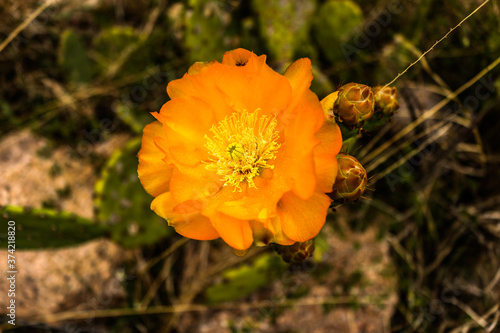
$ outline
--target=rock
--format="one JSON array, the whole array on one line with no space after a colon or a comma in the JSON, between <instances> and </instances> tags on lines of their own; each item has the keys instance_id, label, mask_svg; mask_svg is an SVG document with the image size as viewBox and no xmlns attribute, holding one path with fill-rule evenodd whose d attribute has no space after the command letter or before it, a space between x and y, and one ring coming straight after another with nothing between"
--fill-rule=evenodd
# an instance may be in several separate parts
<instances>
[{"instance_id":1,"label":"rock","mask_svg":"<svg viewBox=\"0 0 500 333\"><path fill-rule=\"evenodd\" d=\"M17 274L15 283L16 319L24 320L34 316L72 310L93 310L112 307L121 304L125 299L126 295L120 277L124 275L121 266L125 261L131 258L129 253L110 241L101 239L89 242L76 247L56 250L15 251ZM0 299L0 312L4 314L10 298L6 297L9 287L7 279L3 278L0 281L0 291L3 296ZM7 260L1 260L0 268L3 273L7 271ZM0 256L7 258L6 251L1 251Z\"/></svg>"},{"instance_id":2,"label":"rock","mask_svg":"<svg viewBox=\"0 0 500 333\"><path fill-rule=\"evenodd\" d=\"M16 318L24 319L34 316L70 310L90 310L115 306L123 301L126 295L119 277L123 272L121 265L130 258L130 252L107 240L100 239L69 248L50 250L24 250L17 247L14 253L17 271L16 284ZM93 219L93 205L92 201L94 184L97 177L89 160L69 147L53 147L47 139L36 136L27 129L4 136L0 142L0 169L2 173L0 180L0 205L16 205L35 208L51 202L59 209L71 212L87 218ZM114 135L109 140L98 142L90 147L93 154L104 157L109 157L116 147L122 146L128 136ZM8 281L3 277L0 282L0 313L5 313L9 298L7 297ZM7 272L6 223L5 229L0 231L1 257L6 259L0 262L1 272ZM17 233L24 232L17 229Z\"/></svg>"},{"instance_id":3,"label":"rock","mask_svg":"<svg viewBox=\"0 0 500 333\"><path fill-rule=\"evenodd\" d=\"M30 207L40 207L45 204L52 205L59 209L71 212L86 218L93 218L93 205L92 201L93 187L97 177L94 172L94 168L85 156L91 152L105 157L110 156L114 149L122 145L126 140L128 136L120 135L114 135L109 140L90 145L90 150L81 153L69 147L60 147L54 148L47 139L36 136L26 129L6 136L0 142L0 169L2 173L0 180L0 205L16 205Z\"/></svg>"}]
</instances>

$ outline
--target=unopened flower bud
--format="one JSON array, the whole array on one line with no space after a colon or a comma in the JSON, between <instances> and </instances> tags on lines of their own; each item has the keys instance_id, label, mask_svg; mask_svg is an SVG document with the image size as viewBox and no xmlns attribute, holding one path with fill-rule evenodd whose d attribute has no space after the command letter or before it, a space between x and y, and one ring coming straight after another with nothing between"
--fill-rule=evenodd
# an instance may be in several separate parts
<instances>
[{"instance_id":1,"label":"unopened flower bud","mask_svg":"<svg viewBox=\"0 0 500 333\"><path fill-rule=\"evenodd\" d=\"M377 86L372 88L374 94L375 104L375 112L382 112L385 116L390 116L399 108L398 97L397 92L395 87L381 86Z\"/></svg>"},{"instance_id":2,"label":"unopened flower bud","mask_svg":"<svg viewBox=\"0 0 500 333\"><path fill-rule=\"evenodd\" d=\"M279 245L276 246L276 252L282 257L285 262L290 263L300 263L304 261L308 258L314 253L315 247L314 243L314 239L311 239L305 242L297 242L289 246Z\"/></svg>"},{"instance_id":3,"label":"unopened flower bud","mask_svg":"<svg viewBox=\"0 0 500 333\"><path fill-rule=\"evenodd\" d=\"M358 201L363 194L366 188L368 180L366 171L359 161L354 157L345 153L340 153L337 155L338 167L338 171L331 195L332 199L339 202L352 201Z\"/></svg>"},{"instance_id":4,"label":"unopened flower bud","mask_svg":"<svg viewBox=\"0 0 500 333\"><path fill-rule=\"evenodd\" d=\"M374 96L370 87L362 84L350 83L340 87L338 98L335 102L334 111L341 121L347 126L361 128L365 122L373 116L374 110Z\"/></svg>"}]
</instances>

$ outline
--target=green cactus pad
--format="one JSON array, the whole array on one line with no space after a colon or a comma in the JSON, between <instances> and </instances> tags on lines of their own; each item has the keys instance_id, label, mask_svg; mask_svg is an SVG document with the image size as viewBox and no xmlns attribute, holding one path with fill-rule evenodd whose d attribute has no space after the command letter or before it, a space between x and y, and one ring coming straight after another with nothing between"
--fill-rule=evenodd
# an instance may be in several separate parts
<instances>
[{"instance_id":1,"label":"green cactus pad","mask_svg":"<svg viewBox=\"0 0 500 333\"><path fill-rule=\"evenodd\" d=\"M289 63L294 56L295 51L306 56L310 56L314 49L309 42L308 34L309 32L310 18L313 16L316 5L315 1L287 0L288 1L274 0L252 0L253 9L258 13L261 35L266 39L269 52L282 64Z\"/></svg>"},{"instance_id":2,"label":"green cactus pad","mask_svg":"<svg viewBox=\"0 0 500 333\"><path fill-rule=\"evenodd\" d=\"M345 55L341 47L345 43L350 44L350 39L362 25L363 21L363 14L361 8L353 1L345 1L331 0L324 3L318 10L313 23L313 35L319 47L322 51L324 56L333 63L344 59Z\"/></svg>"},{"instance_id":3,"label":"green cactus pad","mask_svg":"<svg viewBox=\"0 0 500 333\"><path fill-rule=\"evenodd\" d=\"M102 31L102 34L97 35L93 41L96 53L94 56L98 64L99 70L102 74L106 74L111 66L126 53L130 52L125 62L119 72L119 76L124 77L128 75L136 74L143 71L148 65L147 59L151 48L136 30L131 27L125 26L114 26Z\"/></svg>"},{"instance_id":4,"label":"green cactus pad","mask_svg":"<svg viewBox=\"0 0 500 333\"><path fill-rule=\"evenodd\" d=\"M226 7L221 1L209 0L194 0L190 2L190 9L184 9L183 15L185 27L184 42L185 47L189 50L190 62L203 61L208 61L221 58L225 50L230 46L226 45L230 38L228 34L228 28L231 21L231 16Z\"/></svg>"},{"instance_id":5,"label":"green cactus pad","mask_svg":"<svg viewBox=\"0 0 500 333\"><path fill-rule=\"evenodd\" d=\"M16 250L40 249L55 248L67 246L72 246L89 240L107 235L107 228L100 224L94 223L90 220L82 218L74 214L67 212L59 212L51 209L39 208L34 209L17 206L5 206L0 209L0 215L4 221L15 221L15 226L16 230L15 237ZM0 244L7 242L7 223L3 223L4 229L0 235Z\"/></svg>"},{"instance_id":6,"label":"green cactus pad","mask_svg":"<svg viewBox=\"0 0 500 333\"><path fill-rule=\"evenodd\" d=\"M213 285L206 289L205 296L209 303L215 303L240 299L250 294L260 288L269 285L271 281L279 277L282 272L286 269L287 265L277 255L270 253L265 253L256 258L252 263L243 265L235 268L231 268L222 273L223 280Z\"/></svg>"},{"instance_id":7,"label":"green cactus pad","mask_svg":"<svg viewBox=\"0 0 500 333\"><path fill-rule=\"evenodd\" d=\"M167 225L167 221L156 215L150 208L150 204L153 198L146 193L140 183L137 174L138 161L136 156L141 144L140 138L134 138L122 149L115 151L108 161L102 172L101 179L95 184L95 200L96 216L99 222L109 226L113 240L127 247L134 247L154 243L172 233L173 229Z\"/></svg>"},{"instance_id":8,"label":"green cactus pad","mask_svg":"<svg viewBox=\"0 0 500 333\"><path fill-rule=\"evenodd\" d=\"M69 82L78 84L83 83L88 83L91 78L91 63L87 54L86 49L80 36L71 29L67 29L62 33L60 43L58 58L59 65L61 66L66 77Z\"/></svg>"}]
</instances>

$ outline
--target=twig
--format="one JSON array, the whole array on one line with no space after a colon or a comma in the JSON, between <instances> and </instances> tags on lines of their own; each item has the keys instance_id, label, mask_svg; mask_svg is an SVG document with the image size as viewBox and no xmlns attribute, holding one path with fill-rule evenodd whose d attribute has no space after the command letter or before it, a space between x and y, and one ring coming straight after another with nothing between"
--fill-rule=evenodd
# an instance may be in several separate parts
<instances>
[{"instance_id":1,"label":"twig","mask_svg":"<svg viewBox=\"0 0 500 333\"><path fill-rule=\"evenodd\" d=\"M406 147L417 140L441 128L450 121L441 121L431 126L421 133L416 135L404 142L400 143L400 144L384 153L384 155L380 155L379 158L374 161L370 161L370 164L366 167L366 171L369 173L373 171L378 166L386 161L392 156ZM457 118L454 114L452 118ZM366 161L361 161L362 165ZM449 120L455 120L451 119Z\"/></svg>"},{"instance_id":2,"label":"twig","mask_svg":"<svg viewBox=\"0 0 500 333\"><path fill-rule=\"evenodd\" d=\"M392 84L393 83L400 77L407 72L410 68L416 64L428 53L438 44L443 40L448 37L448 35L452 32L468 19L473 15L481 8L491 0L486 0L480 5L472 12L461 21L440 39L437 41L426 51L415 61L408 66L403 72L398 74L393 80L386 84L384 88Z\"/></svg>"},{"instance_id":3,"label":"twig","mask_svg":"<svg viewBox=\"0 0 500 333\"><path fill-rule=\"evenodd\" d=\"M486 320L478 315L475 311L466 304L459 300L455 298L451 298L451 303L455 305L463 311L480 326L484 328L487 324Z\"/></svg>"},{"instance_id":4,"label":"twig","mask_svg":"<svg viewBox=\"0 0 500 333\"><path fill-rule=\"evenodd\" d=\"M472 319L472 321L470 321L456 328L452 331L449 333L457 333L462 332L466 329L468 329L472 326L478 323L475 319ZM491 309L487 311L487 313L477 319L484 321L493 314L497 314L499 309L499 304L494 305ZM498 321L498 319L497 315L496 316L493 322L493 325L497 319ZM491 332L492 331L488 328L487 327L487 332ZM493 328L495 328L494 325Z\"/></svg>"},{"instance_id":5,"label":"twig","mask_svg":"<svg viewBox=\"0 0 500 333\"><path fill-rule=\"evenodd\" d=\"M168 257L165 261L162 269L160 273L152 283L151 283L149 288L142 300L138 305L137 308L142 310L146 308L150 303L153 298L156 294L161 285L167 278L172 268L173 260L172 262L172 257Z\"/></svg>"},{"instance_id":6,"label":"twig","mask_svg":"<svg viewBox=\"0 0 500 333\"><path fill-rule=\"evenodd\" d=\"M413 130L419 125L431 117L443 107L456 97L475 83L500 63L500 57L499 57L489 65L482 70L471 79L444 99L438 103L433 107L422 114L422 115L399 132L390 139L366 156L365 160L369 162L375 157L393 145L394 143Z\"/></svg>"},{"instance_id":7,"label":"twig","mask_svg":"<svg viewBox=\"0 0 500 333\"><path fill-rule=\"evenodd\" d=\"M226 303L210 306L202 304L180 304L172 306L154 306L143 309L129 308L122 308L95 310L77 311L71 311L26 318L27 322L38 323L50 323L67 320L73 320L93 318L115 317L139 315L166 314L192 312L200 312L230 310L248 310L257 309L269 306L269 300L265 300L260 302L250 303ZM341 296L337 297L311 297L298 300L292 299L283 299L273 302L271 306L278 307L304 306L327 305L348 305L352 304L363 305L385 305L385 303L377 298L369 297L364 297Z\"/></svg>"},{"instance_id":8,"label":"twig","mask_svg":"<svg viewBox=\"0 0 500 333\"><path fill-rule=\"evenodd\" d=\"M141 275L143 274L160 261L172 254L172 253L185 244L189 241L189 238L185 238L183 237L174 243L158 256L148 261L147 265L141 268L138 274Z\"/></svg>"},{"instance_id":9,"label":"twig","mask_svg":"<svg viewBox=\"0 0 500 333\"><path fill-rule=\"evenodd\" d=\"M372 183L376 183L379 180L383 178L397 168L405 163L410 159L421 152L426 146L435 141L446 133L452 126L449 124L440 129L440 130L421 144L414 150L410 152L388 167L383 171L379 173L372 178Z\"/></svg>"},{"instance_id":10,"label":"twig","mask_svg":"<svg viewBox=\"0 0 500 333\"><path fill-rule=\"evenodd\" d=\"M52 5L53 1L49 0L48 0L40 6L31 14L18 26L9 35L0 45L0 52L2 52L5 47L23 30L38 16L47 8L51 5Z\"/></svg>"}]
</instances>

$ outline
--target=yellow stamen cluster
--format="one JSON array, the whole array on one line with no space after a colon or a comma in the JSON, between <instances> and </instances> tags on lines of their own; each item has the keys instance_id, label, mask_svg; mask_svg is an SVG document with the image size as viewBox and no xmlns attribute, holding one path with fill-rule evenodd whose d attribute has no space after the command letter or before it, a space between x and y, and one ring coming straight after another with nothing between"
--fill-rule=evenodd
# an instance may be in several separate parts
<instances>
[{"instance_id":1,"label":"yellow stamen cluster","mask_svg":"<svg viewBox=\"0 0 500 333\"><path fill-rule=\"evenodd\" d=\"M224 176L221 180L225 182L224 186L232 185L237 190L241 191L240 183L244 181L248 182L249 187L256 188L253 179L261 174L262 169L271 169L275 166L267 164L268 161L276 158L275 154L280 146L277 142L279 135L275 129L277 125L276 117L258 116L258 109L251 113L244 111L234 113L220 122L216 128L215 124L210 130L214 135L212 139L205 135L207 142L206 147L210 152L213 157L210 158L206 168L210 170L214 170L219 175Z\"/></svg>"}]
</instances>

